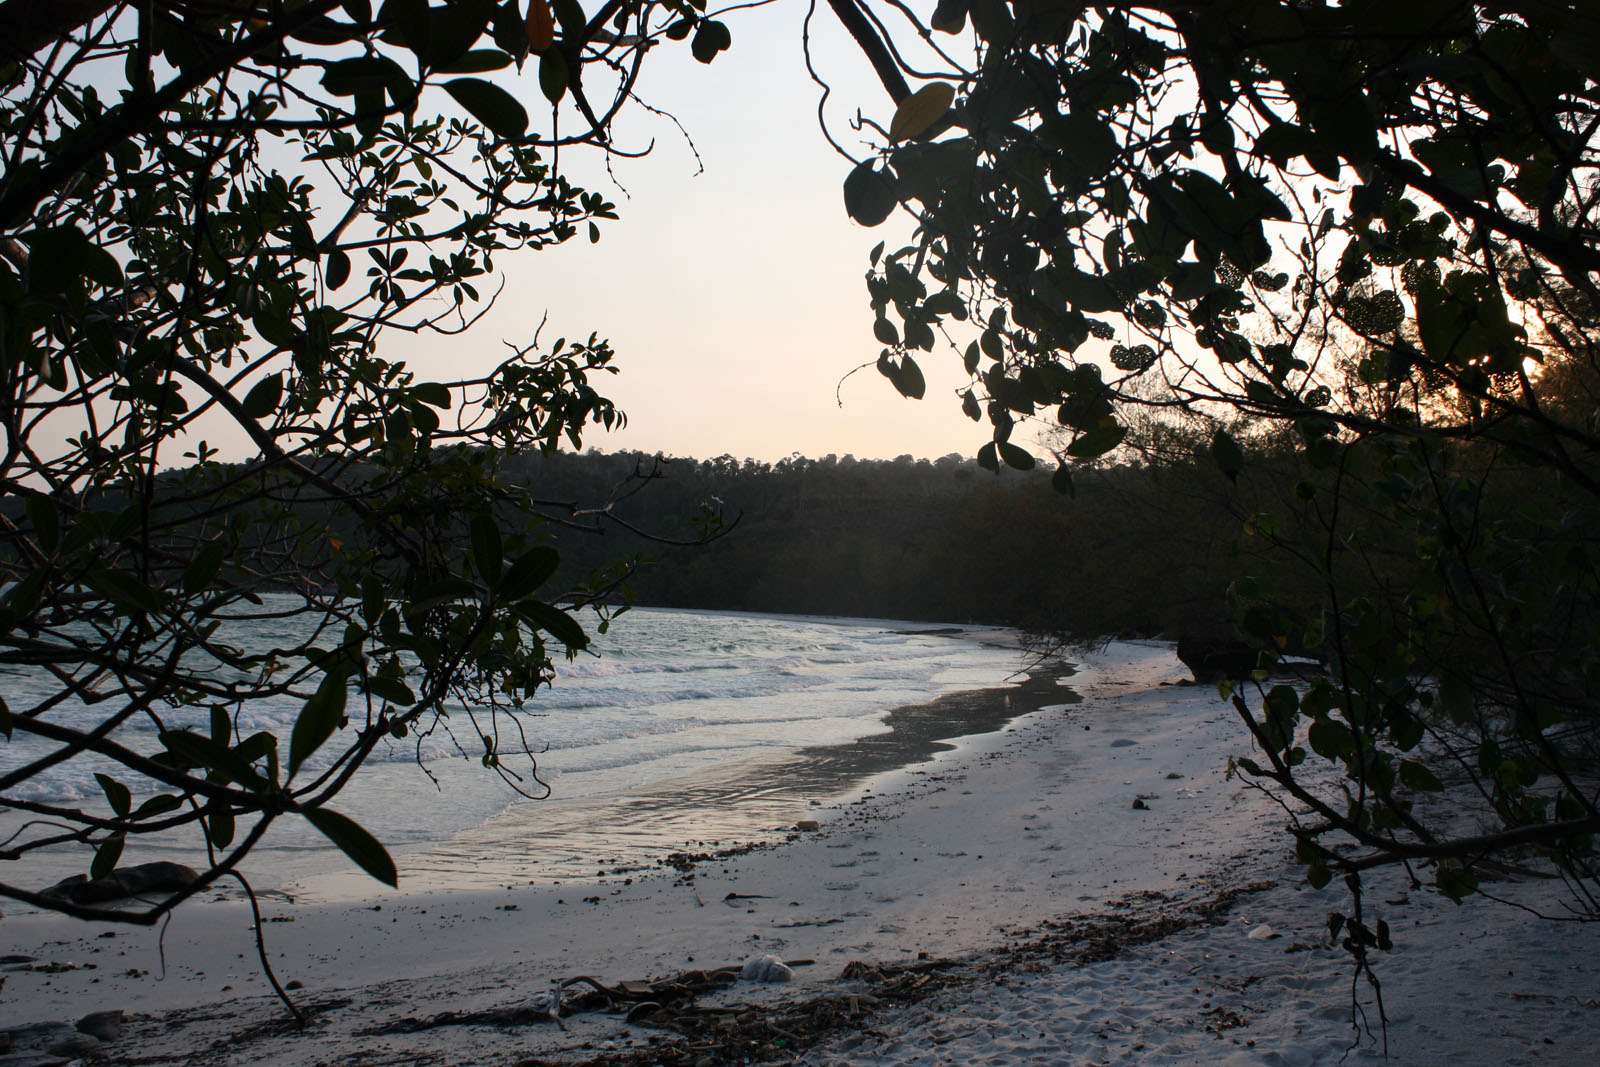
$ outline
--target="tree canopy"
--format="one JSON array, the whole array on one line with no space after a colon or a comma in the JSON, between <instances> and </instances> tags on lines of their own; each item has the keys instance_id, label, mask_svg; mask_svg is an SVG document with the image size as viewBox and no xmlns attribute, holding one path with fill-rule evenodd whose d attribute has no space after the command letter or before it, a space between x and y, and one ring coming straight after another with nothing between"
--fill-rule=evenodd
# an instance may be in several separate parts
<instances>
[{"instance_id":1,"label":"tree canopy","mask_svg":"<svg viewBox=\"0 0 1600 1067\"><path fill-rule=\"evenodd\" d=\"M331 803L379 745L444 728L517 789L542 788L514 710L551 677L551 658L589 644L573 609L592 605L604 622L625 562L557 590L549 523L604 521L504 484L498 466L507 453L580 445L584 429L623 417L598 389L614 358L603 338L525 338L479 374L435 381L387 355L382 341L399 331L447 339L467 331L497 296L496 259L599 236L616 212L605 196L576 187L560 169L562 154L609 151L609 125L633 97L646 51L681 40L705 63L728 45L729 33L697 0L611 0L587 15L577 3L397 0L127 4L2 0L0 19L0 371L4 376L0 463L0 665L47 678L46 684L9 686L0 705L0 805L16 816L0 832L0 894L68 913L146 923L229 874L279 819L304 818L374 877L393 883L396 868L381 844ZM196 881L156 905L87 906L29 883L30 858L63 844L84 847L89 875L106 875L145 837L186 843L209 858ZM36 788L64 765L92 768L101 795L74 801ZM527 64L547 110L536 122L523 102L485 74ZM205 438L244 436L255 455L225 464ZM240 619L278 619L276 644L243 641ZM280 726L253 728L250 707L290 707Z\"/></svg>"},{"instance_id":2,"label":"tree canopy","mask_svg":"<svg viewBox=\"0 0 1600 1067\"><path fill-rule=\"evenodd\" d=\"M1057 486L1070 493L1074 465L1153 439L1196 451L1242 485L1266 455L1291 456L1299 473L1277 509L1243 516L1253 533L1278 547L1281 564L1232 573L1238 626L1262 656L1253 678L1224 685L1257 747L1236 770L1281 796L1313 883L1391 863L1427 866L1442 892L1461 898L1489 865L1554 863L1586 911L1596 911L1593 835L1600 825L1595 773L1600 627L1592 553L1600 452L1594 417L1600 178L1600 12L1576 1L1383 3L1259 0L1085 4L1021 0L940 0L927 25L902 34L877 21L856 30L894 104L843 186L847 211L869 227L903 207L917 222L911 244L874 250L867 285L883 350L878 366L903 394L923 393L922 354L951 346L973 380L958 399L991 436L978 458L989 468L1035 466L1018 426L1056 426ZM1270 667L1286 649L1324 658L1327 675L1306 688L1270 681ZM1430 801L1449 781L1477 799L1471 815ZM1312 576L1313 599L1273 594L1288 569ZM924 33L940 58L914 68L903 56ZM1350 937L1358 953L1373 944L1357 900Z\"/></svg>"}]
</instances>

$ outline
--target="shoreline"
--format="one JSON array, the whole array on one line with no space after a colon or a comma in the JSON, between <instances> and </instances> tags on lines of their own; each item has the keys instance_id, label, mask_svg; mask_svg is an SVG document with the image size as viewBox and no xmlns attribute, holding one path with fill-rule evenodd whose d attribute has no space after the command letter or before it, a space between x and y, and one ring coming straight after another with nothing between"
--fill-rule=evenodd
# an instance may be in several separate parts
<instances>
[{"instance_id":1,"label":"shoreline","mask_svg":"<svg viewBox=\"0 0 1600 1067\"><path fill-rule=\"evenodd\" d=\"M266 905L268 944L280 979L304 983L291 995L312 1012L312 1026L295 1032L257 974L247 913L236 903L197 902L166 931L167 977L157 982L157 932L121 930L106 940L81 924L0 920L1 953L30 952L56 970L4 970L7 1017L31 1023L120 1008L130 1012L124 1035L106 1050L151 1064L695 1063L708 1054L692 1035L626 1022L623 1013L576 1013L559 1028L532 1009L553 984L583 975L608 986L742 963L753 954L809 961L787 985L740 984L703 1000L703 1019L732 1004L731 1018L797 1019L801 1005L832 1005L829 1024L783 1057L818 1064L1205 1062L1308 1065L1339 1064L1350 1044L1350 983L1343 954L1326 946L1326 915L1341 899L1305 886L1269 801L1225 778L1226 758L1243 744L1231 712L1208 687L1174 685L1185 673L1166 645L1123 643L1086 658L1072 681L1083 703L1035 712L924 763L884 774L817 816L822 828L771 849L714 857L681 870L351 905ZM1600 1021L1600 966L1594 928L1543 923L1480 899L1456 908L1424 891L1392 915L1398 949L1379 963L1390 1019L1390 1052L1397 1062L1588 1063L1588 1035ZM1496 886L1521 902L1538 902L1548 884ZM1358 1042L1346 1061L1379 1058L1375 1044ZM775 1031L758 1030L763 1050L784 1048ZM1405 887L1374 891L1374 899L1401 900ZM1497 979L1483 959L1514 973Z\"/></svg>"},{"instance_id":2,"label":"shoreline","mask_svg":"<svg viewBox=\"0 0 1600 1067\"><path fill-rule=\"evenodd\" d=\"M711 771L694 771L618 793L514 803L503 812L445 842L397 856L403 876L398 891L375 884L355 870L343 870L282 887L286 893L324 903L343 903L380 893L385 899L516 886L547 886L655 873L714 858L779 847L796 839L798 821L816 818L853 798L878 777L906 772L1042 709L1078 703L1082 698L1067 683L1076 671L1072 662L1053 661L1022 670L1023 680L1005 685L953 690L920 702L892 707L882 717L883 730L844 742L764 752ZM994 633L950 632L953 638L993 640Z\"/></svg>"},{"instance_id":3,"label":"shoreline","mask_svg":"<svg viewBox=\"0 0 1600 1067\"><path fill-rule=\"evenodd\" d=\"M479 768L477 759L449 756L428 761L425 773L409 760L375 762L333 805L370 829L387 845L401 875L398 891L372 882L310 826L282 820L242 867L258 893L330 903L448 892L472 892L514 884L568 883L595 876L596 870L648 871L669 857L738 845L766 847L783 841L795 823L877 773L925 760L972 734L992 731L1049 695L1060 702L1078 699L1069 690L1051 690L1051 680L1071 673L1070 664L1025 665L1015 631L982 625L922 627L902 621L740 612L700 612L740 621L843 625L865 632L933 637L932 644L1003 650L1010 661L997 670L957 666L930 683L931 695L884 691L884 703L868 701L872 713L839 720L866 734L828 744L777 733L752 745L735 737L727 750L708 759L698 750L642 760L642 778L603 777L627 763L571 768L573 754L589 751L581 744L537 757L541 770L554 765L551 796L523 799ZM198 841L135 840L123 864L166 861L201 867L205 858ZM83 872L89 859L83 849L41 851L32 860L38 888ZM244 900L239 885L224 879L213 893ZM468 813L441 821L415 812L428 808ZM12 914L34 913L27 904L11 903ZM1033 680L995 684L1008 673ZM788 698L809 700L803 687ZM581 717L582 711L541 710ZM575 683L562 691L582 693Z\"/></svg>"}]
</instances>

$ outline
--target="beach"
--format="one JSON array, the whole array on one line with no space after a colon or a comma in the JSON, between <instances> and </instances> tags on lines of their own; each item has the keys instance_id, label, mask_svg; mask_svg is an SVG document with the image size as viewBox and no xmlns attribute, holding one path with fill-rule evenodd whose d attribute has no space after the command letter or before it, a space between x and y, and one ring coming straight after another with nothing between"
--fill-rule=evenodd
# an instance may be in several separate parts
<instances>
[{"instance_id":1,"label":"beach","mask_svg":"<svg viewBox=\"0 0 1600 1067\"><path fill-rule=\"evenodd\" d=\"M95 1012L123 1011L121 1030L97 1050L107 1061L149 1064L453 1064L806 1062L810 1064L1107 1063L1341 1064L1388 1059L1397 1063L1590 1064L1600 1011L1600 927L1538 918L1525 908L1562 914L1560 883L1500 881L1458 907L1396 872L1368 880L1368 906L1392 925L1396 947L1376 959L1388 1027L1380 1026L1373 992L1327 935L1327 913L1346 907L1341 889L1312 890L1292 862L1280 807L1226 774L1228 756L1244 752L1242 729L1212 686L1191 685L1167 643L1118 642L1079 657L1068 682L1077 700L1041 704L1008 724L822 800L795 793L770 811L774 831L755 843L714 838L649 867L605 863L579 880L324 901L265 896L263 932L274 968L309 1021L294 1027L260 973L249 909L234 895L181 908L164 931L105 926L25 914L0 919L3 1027L68 1023ZM714 971L766 955L787 963L789 982L734 981ZM613 1009L550 1014L562 982L571 1005L597 985L612 991ZM0 1064L53 1062L13 1050Z\"/></svg>"}]
</instances>

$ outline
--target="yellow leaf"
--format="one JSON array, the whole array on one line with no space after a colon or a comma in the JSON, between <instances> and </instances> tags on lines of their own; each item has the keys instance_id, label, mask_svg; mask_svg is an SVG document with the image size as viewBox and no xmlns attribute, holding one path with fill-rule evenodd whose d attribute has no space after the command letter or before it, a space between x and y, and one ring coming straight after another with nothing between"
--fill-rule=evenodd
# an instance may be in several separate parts
<instances>
[{"instance_id":1,"label":"yellow leaf","mask_svg":"<svg viewBox=\"0 0 1600 1067\"><path fill-rule=\"evenodd\" d=\"M525 23L526 35L530 50L535 53L540 53L551 46L554 40L554 22L550 0L528 0L528 11Z\"/></svg>"},{"instance_id":2,"label":"yellow leaf","mask_svg":"<svg viewBox=\"0 0 1600 1067\"><path fill-rule=\"evenodd\" d=\"M945 115L954 100L956 90L949 83L935 82L924 87L901 102L898 106L890 126L889 134L892 141L902 141L916 136L926 131Z\"/></svg>"}]
</instances>

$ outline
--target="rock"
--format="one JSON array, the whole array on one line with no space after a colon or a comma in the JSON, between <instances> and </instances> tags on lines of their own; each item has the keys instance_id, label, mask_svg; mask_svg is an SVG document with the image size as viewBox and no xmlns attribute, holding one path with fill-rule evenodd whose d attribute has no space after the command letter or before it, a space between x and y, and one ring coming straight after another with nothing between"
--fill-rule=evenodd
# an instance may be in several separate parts
<instances>
[{"instance_id":1,"label":"rock","mask_svg":"<svg viewBox=\"0 0 1600 1067\"><path fill-rule=\"evenodd\" d=\"M74 1058L79 1058L91 1055L101 1049L101 1042L88 1034L76 1033L48 1046L46 1051L52 1054Z\"/></svg>"},{"instance_id":2,"label":"rock","mask_svg":"<svg viewBox=\"0 0 1600 1067\"><path fill-rule=\"evenodd\" d=\"M1254 940L1264 940L1277 938L1281 935L1274 931L1270 925L1264 923L1251 930L1247 935L1247 939Z\"/></svg>"},{"instance_id":3,"label":"rock","mask_svg":"<svg viewBox=\"0 0 1600 1067\"><path fill-rule=\"evenodd\" d=\"M104 877L92 880L81 874L63 880L43 891L42 895L82 905L103 903L150 893L176 892L193 884L199 878L196 871L184 865L167 861L158 861L114 870Z\"/></svg>"},{"instance_id":4,"label":"rock","mask_svg":"<svg viewBox=\"0 0 1600 1067\"><path fill-rule=\"evenodd\" d=\"M92 1038L76 1033L70 1025L62 1022L50 1022L14 1027L0 1033L0 1037L5 1043L0 1045L0 1067L57 1067L98 1050L101 1044Z\"/></svg>"},{"instance_id":5,"label":"rock","mask_svg":"<svg viewBox=\"0 0 1600 1067\"><path fill-rule=\"evenodd\" d=\"M801 832L814 832L820 830L820 824L818 820L803 819L796 822L794 829Z\"/></svg>"},{"instance_id":6,"label":"rock","mask_svg":"<svg viewBox=\"0 0 1600 1067\"><path fill-rule=\"evenodd\" d=\"M1242 641L1199 636L1185 633L1178 638L1176 655L1191 671L1196 681L1248 678L1257 666L1257 653Z\"/></svg>"},{"instance_id":7,"label":"rock","mask_svg":"<svg viewBox=\"0 0 1600 1067\"><path fill-rule=\"evenodd\" d=\"M1148 810L1148 806L1142 797L1136 797L1132 803L1131 808L1137 810Z\"/></svg>"},{"instance_id":8,"label":"rock","mask_svg":"<svg viewBox=\"0 0 1600 1067\"><path fill-rule=\"evenodd\" d=\"M121 1034L123 1024L124 1012L120 1009L95 1012L85 1016L77 1022L76 1028L79 1032L105 1042L115 1041Z\"/></svg>"},{"instance_id":9,"label":"rock","mask_svg":"<svg viewBox=\"0 0 1600 1067\"><path fill-rule=\"evenodd\" d=\"M1134 740L1125 738L1120 738L1111 742L1111 747L1119 748L1135 746L1138 743Z\"/></svg>"},{"instance_id":10,"label":"rock","mask_svg":"<svg viewBox=\"0 0 1600 1067\"><path fill-rule=\"evenodd\" d=\"M779 983L792 981L794 976L793 971L780 959L772 954L749 957L745 962L741 971L741 976L744 980L769 983Z\"/></svg>"}]
</instances>

